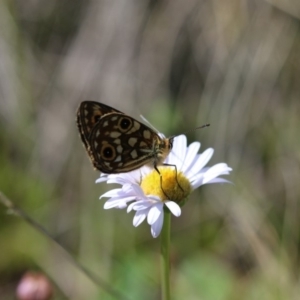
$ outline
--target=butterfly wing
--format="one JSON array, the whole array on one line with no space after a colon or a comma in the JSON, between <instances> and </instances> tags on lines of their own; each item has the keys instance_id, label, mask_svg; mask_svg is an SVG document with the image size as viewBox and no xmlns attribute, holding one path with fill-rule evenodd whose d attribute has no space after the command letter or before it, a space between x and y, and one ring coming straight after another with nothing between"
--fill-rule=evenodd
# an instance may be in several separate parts
<instances>
[{"instance_id":1,"label":"butterfly wing","mask_svg":"<svg viewBox=\"0 0 300 300\"><path fill-rule=\"evenodd\" d=\"M77 124L81 138L82 141L88 152L89 150L88 139L92 129L102 116L103 116L109 113L116 112L121 114L123 113L111 107L101 103L92 101L83 101L79 106L77 112Z\"/></svg>"},{"instance_id":2,"label":"butterfly wing","mask_svg":"<svg viewBox=\"0 0 300 300\"><path fill-rule=\"evenodd\" d=\"M102 172L110 174L128 172L136 169L150 162L154 159L156 154L154 149L161 141L161 139L156 132L133 118L118 112L113 112L102 116L92 129L88 139L89 149L89 153L94 166L94 167Z\"/></svg>"}]
</instances>

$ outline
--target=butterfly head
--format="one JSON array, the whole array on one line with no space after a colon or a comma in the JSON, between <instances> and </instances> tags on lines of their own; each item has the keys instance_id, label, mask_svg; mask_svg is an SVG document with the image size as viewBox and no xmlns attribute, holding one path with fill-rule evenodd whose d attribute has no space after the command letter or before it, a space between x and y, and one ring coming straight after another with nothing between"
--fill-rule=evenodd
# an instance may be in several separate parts
<instances>
[{"instance_id":1,"label":"butterfly head","mask_svg":"<svg viewBox=\"0 0 300 300\"><path fill-rule=\"evenodd\" d=\"M154 149L155 156L154 154L155 160L154 158L155 163L153 164L158 165L162 165L164 161L170 153L172 151L173 145L173 141L174 137L170 137L172 138L167 138L159 139L160 141L158 144L158 146L155 151Z\"/></svg>"}]
</instances>

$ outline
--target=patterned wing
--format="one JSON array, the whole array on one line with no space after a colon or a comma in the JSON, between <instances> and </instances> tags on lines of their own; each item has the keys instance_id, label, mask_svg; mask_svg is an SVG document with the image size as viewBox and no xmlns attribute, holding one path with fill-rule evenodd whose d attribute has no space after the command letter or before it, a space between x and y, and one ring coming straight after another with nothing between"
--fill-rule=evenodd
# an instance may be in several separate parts
<instances>
[{"instance_id":1,"label":"patterned wing","mask_svg":"<svg viewBox=\"0 0 300 300\"><path fill-rule=\"evenodd\" d=\"M80 104L80 105L77 111L77 125L80 133L81 139L84 145L88 152L89 152L88 138L92 129L102 116L103 116L109 113L116 112L117 112L121 114L123 113L113 108L101 103L92 101L85 101Z\"/></svg>"},{"instance_id":2,"label":"patterned wing","mask_svg":"<svg viewBox=\"0 0 300 300\"><path fill-rule=\"evenodd\" d=\"M136 169L150 162L154 159L156 154L155 151L156 146L161 143L161 139L158 134L148 127L135 119L121 113L110 113L100 118L100 119L91 131L88 142L90 146L89 151L94 167L102 172L110 174L128 172Z\"/></svg>"}]
</instances>

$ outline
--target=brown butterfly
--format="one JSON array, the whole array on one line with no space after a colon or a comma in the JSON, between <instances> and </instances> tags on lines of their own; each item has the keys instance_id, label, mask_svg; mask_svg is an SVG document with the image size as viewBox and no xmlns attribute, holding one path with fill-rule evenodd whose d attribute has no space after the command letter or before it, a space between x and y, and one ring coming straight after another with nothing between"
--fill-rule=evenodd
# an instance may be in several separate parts
<instances>
[{"instance_id":1,"label":"brown butterfly","mask_svg":"<svg viewBox=\"0 0 300 300\"><path fill-rule=\"evenodd\" d=\"M92 101L85 101L80 104L77 113L77 123L82 141L95 168L104 173L111 174L128 172L139 168L145 165L153 167L160 174L157 166L161 165L172 150L174 136L169 138L164 138L152 129L131 117L115 109L104 104Z\"/></svg>"}]
</instances>

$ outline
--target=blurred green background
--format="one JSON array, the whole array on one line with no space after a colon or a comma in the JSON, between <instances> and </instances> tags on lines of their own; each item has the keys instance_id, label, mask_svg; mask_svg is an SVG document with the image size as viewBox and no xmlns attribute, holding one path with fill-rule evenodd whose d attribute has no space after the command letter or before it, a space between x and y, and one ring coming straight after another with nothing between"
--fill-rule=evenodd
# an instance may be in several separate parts
<instances>
[{"instance_id":1,"label":"blurred green background","mask_svg":"<svg viewBox=\"0 0 300 300\"><path fill-rule=\"evenodd\" d=\"M3 0L0 5L0 190L50 232L77 259L91 271L131 299L160 299L159 239L153 239L146 222L137 228L132 227L133 213L128 214L123 210L103 210L104 201L97 198L112 186L94 183L100 173L94 171L81 144L75 122L75 112L80 102L87 99L105 103L138 118L141 113L156 127L167 135L177 134L206 123L212 124L209 128L188 133L188 142L201 141L201 151L212 146L216 152L209 164L225 162L234 169L228 177L235 185L205 185L192 194L180 217L172 219L172 299L234 300L275 299L300 299L299 269L300 263L300 136L300 0L213 0L209 1L193 0L59 1L15 1ZM27 270L40 271L50 279L54 289L54 299L116 299L74 267L60 249L21 219L7 213L5 206L0 206L0 299L15 299L16 285Z\"/></svg>"}]
</instances>

